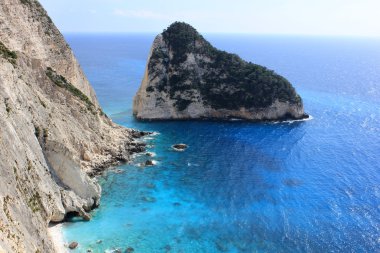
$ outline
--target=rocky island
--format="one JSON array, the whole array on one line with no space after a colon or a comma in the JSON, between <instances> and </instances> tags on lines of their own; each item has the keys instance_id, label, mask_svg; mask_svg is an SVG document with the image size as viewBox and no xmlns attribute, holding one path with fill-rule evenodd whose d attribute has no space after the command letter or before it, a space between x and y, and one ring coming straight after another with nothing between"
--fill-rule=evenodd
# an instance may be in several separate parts
<instances>
[{"instance_id":1,"label":"rocky island","mask_svg":"<svg viewBox=\"0 0 380 253\"><path fill-rule=\"evenodd\" d=\"M308 117L304 111L302 100L292 85L285 78L266 68L243 60L239 56L216 49L207 41L190 25L180 22L176 22L155 38L148 60L146 71L141 86L134 99L133 111L136 118L142 120L201 119L240 119L256 121L272 120L301 119Z\"/></svg>"},{"instance_id":2,"label":"rocky island","mask_svg":"<svg viewBox=\"0 0 380 253\"><path fill-rule=\"evenodd\" d=\"M103 112L99 105L95 93L83 73L69 46L37 0L1 0L0 5L0 224L0 252L30 252L35 253L56 252L47 232L49 222L61 222L69 215L79 215L86 219L90 218L89 211L99 205L101 190L94 176L109 166L129 160L132 153L144 150L144 145L135 140L144 134L134 130L126 129L113 123Z\"/></svg>"}]
</instances>

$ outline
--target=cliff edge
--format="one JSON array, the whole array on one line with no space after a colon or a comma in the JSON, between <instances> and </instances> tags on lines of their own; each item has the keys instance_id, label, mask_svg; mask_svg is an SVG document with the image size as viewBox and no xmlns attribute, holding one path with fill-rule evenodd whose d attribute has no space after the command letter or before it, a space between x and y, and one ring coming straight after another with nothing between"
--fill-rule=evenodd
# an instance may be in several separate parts
<instances>
[{"instance_id":1,"label":"cliff edge","mask_svg":"<svg viewBox=\"0 0 380 253\"><path fill-rule=\"evenodd\" d=\"M60 222L69 214L77 214L89 220L90 216L87 212L98 205L101 194L101 189L93 176L107 167L130 159L131 154L143 150L144 146L134 140L143 133L121 127L115 124L102 112L92 88L89 84L71 50L58 30L37 0L1 0L0 5L0 252L55 252L47 233L47 227L50 222Z\"/></svg>"},{"instance_id":2,"label":"cliff edge","mask_svg":"<svg viewBox=\"0 0 380 253\"><path fill-rule=\"evenodd\" d=\"M242 60L239 56L218 50L207 41L190 25L180 22L176 22L155 38L149 57L143 81L134 99L134 114L137 119L146 120L195 119L227 119L234 118L257 121L266 120L299 119L307 117L304 111L302 100L293 87L285 78L264 67Z\"/></svg>"}]
</instances>

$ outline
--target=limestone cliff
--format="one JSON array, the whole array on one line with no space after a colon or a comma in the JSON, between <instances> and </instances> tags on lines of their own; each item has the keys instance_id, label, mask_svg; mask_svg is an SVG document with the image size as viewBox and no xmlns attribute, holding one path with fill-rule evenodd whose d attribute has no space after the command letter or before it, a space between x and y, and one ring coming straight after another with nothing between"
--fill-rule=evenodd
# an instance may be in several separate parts
<instances>
[{"instance_id":1,"label":"limestone cliff","mask_svg":"<svg viewBox=\"0 0 380 253\"><path fill-rule=\"evenodd\" d=\"M95 179L90 178L103 169L121 161L127 161L132 153L143 150L143 146L135 141L134 137L139 137L141 133L115 125L102 111L93 91L68 45L37 0L0 0L0 252L54 252L52 244L47 235L47 227L49 223L62 221L68 213L76 213L88 219L88 211L99 204L101 190Z\"/></svg>"},{"instance_id":2,"label":"limestone cliff","mask_svg":"<svg viewBox=\"0 0 380 253\"><path fill-rule=\"evenodd\" d=\"M134 114L138 119L147 120L188 119L199 119L203 118L222 119L238 118L248 120L263 120L296 119L307 117L304 112L302 100L290 83L284 78L262 66L246 62L236 55L230 54L216 49L208 42L192 27L185 23L176 22L155 39L150 53L144 78L140 88L134 99Z\"/></svg>"}]
</instances>

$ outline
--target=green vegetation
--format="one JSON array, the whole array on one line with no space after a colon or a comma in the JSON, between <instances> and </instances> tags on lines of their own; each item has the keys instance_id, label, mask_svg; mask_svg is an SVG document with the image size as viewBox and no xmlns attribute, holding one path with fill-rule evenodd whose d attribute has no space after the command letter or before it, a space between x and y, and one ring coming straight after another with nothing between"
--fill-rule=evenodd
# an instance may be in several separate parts
<instances>
[{"instance_id":1,"label":"green vegetation","mask_svg":"<svg viewBox=\"0 0 380 253\"><path fill-rule=\"evenodd\" d=\"M37 212L41 210L42 204L41 197L38 192L35 192L29 199L27 205L28 203L29 208L31 209L33 213Z\"/></svg>"},{"instance_id":2,"label":"green vegetation","mask_svg":"<svg viewBox=\"0 0 380 253\"><path fill-rule=\"evenodd\" d=\"M27 5L31 5L31 0L21 0L21 3Z\"/></svg>"},{"instance_id":3,"label":"green vegetation","mask_svg":"<svg viewBox=\"0 0 380 253\"><path fill-rule=\"evenodd\" d=\"M9 117L9 113L10 114L12 110L9 104L9 98L5 98L4 101L5 106L6 110L6 111Z\"/></svg>"},{"instance_id":4,"label":"green vegetation","mask_svg":"<svg viewBox=\"0 0 380 253\"><path fill-rule=\"evenodd\" d=\"M8 220L8 221L13 222L13 219L11 213L9 209L9 206L11 203L12 198L8 195L6 195L3 199L3 211L5 214Z\"/></svg>"},{"instance_id":5,"label":"green vegetation","mask_svg":"<svg viewBox=\"0 0 380 253\"><path fill-rule=\"evenodd\" d=\"M10 51L1 41L0 43L0 56L1 56L9 61L11 64L15 65L16 63L17 56L16 52L12 51Z\"/></svg>"},{"instance_id":6,"label":"green vegetation","mask_svg":"<svg viewBox=\"0 0 380 253\"><path fill-rule=\"evenodd\" d=\"M196 41L205 41L205 39L191 26L185 23L181 22L176 22L170 26L167 30L164 30L163 35L164 40L168 43L170 50L172 50L174 54L171 60L171 64L176 64L184 62L187 58L187 53L194 52L196 49ZM207 46L211 47L209 42ZM156 53L158 57L160 53Z\"/></svg>"},{"instance_id":7,"label":"green vegetation","mask_svg":"<svg viewBox=\"0 0 380 253\"><path fill-rule=\"evenodd\" d=\"M221 108L235 110L243 107L248 109L253 108L264 108L269 106L277 100L283 102L288 102L292 104L301 104L302 100L288 80L265 67L244 61L239 56L219 50L214 47L207 41L192 27L186 23L176 22L163 32L163 38L173 55L171 59L166 51L160 48L156 48L153 52L148 67L149 74L153 77L156 73L155 66L159 63L166 65L166 71L165 76L155 88L161 91L167 91L172 99L176 100L175 106L180 110L185 110L188 106L196 98L183 97L184 92L191 94L194 89L200 91L203 101L208 105L217 109ZM191 68L180 65L185 61L190 53L198 56L196 61L197 67ZM154 88L148 88L146 92L153 92ZM203 72L198 70L203 68Z\"/></svg>"},{"instance_id":8,"label":"green vegetation","mask_svg":"<svg viewBox=\"0 0 380 253\"><path fill-rule=\"evenodd\" d=\"M183 111L184 110L193 102L192 100L182 99L179 97L176 101L174 105L176 106L179 111Z\"/></svg>"},{"instance_id":9,"label":"green vegetation","mask_svg":"<svg viewBox=\"0 0 380 253\"><path fill-rule=\"evenodd\" d=\"M43 131L43 135L45 142L48 137L49 136L48 129L44 128Z\"/></svg>"},{"instance_id":10,"label":"green vegetation","mask_svg":"<svg viewBox=\"0 0 380 253\"><path fill-rule=\"evenodd\" d=\"M34 168L32 163L28 158L27 163L28 163L27 166L27 171L29 172Z\"/></svg>"},{"instance_id":11,"label":"green vegetation","mask_svg":"<svg viewBox=\"0 0 380 253\"><path fill-rule=\"evenodd\" d=\"M95 114L96 113L96 109L94 105L87 96L69 82L66 79L66 78L56 73L52 68L48 67L46 71L46 74L55 85L68 91L72 94L77 97L87 105L87 109L93 113Z\"/></svg>"},{"instance_id":12,"label":"green vegetation","mask_svg":"<svg viewBox=\"0 0 380 253\"><path fill-rule=\"evenodd\" d=\"M40 104L45 108L47 108L46 103L42 100L40 99L42 98L38 97Z\"/></svg>"},{"instance_id":13,"label":"green vegetation","mask_svg":"<svg viewBox=\"0 0 380 253\"><path fill-rule=\"evenodd\" d=\"M35 126L35 135L38 139L40 135L41 134L41 130L39 126Z\"/></svg>"},{"instance_id":14,"label":"green vegetation","mask_svg":"<svg viewBox=\"0 0 380 253\"><path fill-rule=\"evenodd\" d=\"M146 89L147 92L153 92L154 90L155 89L151 86L148 86Z\"/></svg>"}]
</instances>

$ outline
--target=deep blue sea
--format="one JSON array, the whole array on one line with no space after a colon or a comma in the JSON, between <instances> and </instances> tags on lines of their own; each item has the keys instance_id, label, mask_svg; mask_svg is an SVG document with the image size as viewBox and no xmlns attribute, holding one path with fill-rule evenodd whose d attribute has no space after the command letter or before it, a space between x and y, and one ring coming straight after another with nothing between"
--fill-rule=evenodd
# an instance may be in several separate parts
<instances>
[{"instance_id":1,"label":"deep blue sea","mask_svg":"<svg viewBox=\"0 0 380 253\"><path fill-rule=\"evenodd\" d=\"M130 164L119 167L124 173L108 172L100 180L103 187L101 207L93 212L93 220L89 222L78 221L64 225L64 236L67 241L78 241L80 246L75 252L105 252L132 247L136 253L165 252L200 253L231 252L380 252L380 39L354 38L229 35L205 35L216 47L238 54L244 59L264 65L289 79L303 98L306 111L314 117L311 121L288 123L202 122L159 122L143 123L135 121L132 116L132 99L139 86L144 72L147 56L154 36L141 34L115 35L70 35L66 37L94 88L104 110L114 121L127 127L158 132L157 136L146 138L150 151L155 153L156 166L144 168L138 165L149 158L143 154ZM170 146L176 143L186 143L190 147L184 152L174 152Z\"/></svg>"}]
</instances>

